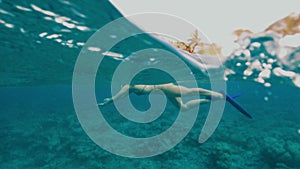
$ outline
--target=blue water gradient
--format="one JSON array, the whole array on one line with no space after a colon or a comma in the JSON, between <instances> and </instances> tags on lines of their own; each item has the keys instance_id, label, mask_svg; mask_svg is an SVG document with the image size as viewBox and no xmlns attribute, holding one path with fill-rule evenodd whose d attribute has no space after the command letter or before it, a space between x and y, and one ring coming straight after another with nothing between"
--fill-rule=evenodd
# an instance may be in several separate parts
<instances>
[{"instance_id":1,"label":"blue water gradient","mask_svg":"<svg viewBox=\"0 0 300 169\"><path fill-rule=\"evenodd\" d=\"M197 140L209 109L209 104L201 105L195 125L185 139L171 150L161 155L143 159L131 159L114 155L102 149L92 142L81 127L76 115L73 104L71 82L74 65L83 43L99 28L122 15L107 1L103 0L75 1L62 0L54 1L49 0L43 1L34 0L20 1L1 0L0 5L0 39L0 58L0 136L1 140L0 149L0 168L129 168L170 168L237 169L241 168L260 169L300 169L300 103L299 88L294 85L289 78L273 76L265 81L272 83L270 87L266 87L262 84L254 81L259 71L244 80L243 73L247 66L235 67L236 63L243 63L243 56L234 56L226 62L226 67L234 70L237 74L228 76L227 87L228 93L233 95L242 92L242 96L238 97L237 101L250 112L254 119L247 119L227 102L222 119L216 131L210 139L203 144L199 144ZM160 118L149 124L139 124L128 121L118 113L113 105L102 108L104 116L111 126L125 135L139 137L149 137L160 133L170 127L177 117L178 111L172 104L168 103L165 111ZM96 95L99 102L110 95L109 81L111 77L110 73L122 60L110 58L105 60L104 70L98 72L96 83ZM127 56L133 51L150 45L136 37L116 47L112 50ZM154 83L163 83L171 81L159 72L145 72L135 82ZM144 110L148 108L149 104L147 96L138 96L132 93L131 98L137 109ZM299 68L286 62L272 64L281 67L287 70L299 73ZM198 72L199 87L210 88L207 78ZM148 61L132 60L139 64L148 64ZM268 59L256 57L264 64ZM292 57L296 56L298 50L294 51ZM166 58L160 62L168 62ZM153 78L157 81L148 80Z\"/></svg>"}]
</instances>

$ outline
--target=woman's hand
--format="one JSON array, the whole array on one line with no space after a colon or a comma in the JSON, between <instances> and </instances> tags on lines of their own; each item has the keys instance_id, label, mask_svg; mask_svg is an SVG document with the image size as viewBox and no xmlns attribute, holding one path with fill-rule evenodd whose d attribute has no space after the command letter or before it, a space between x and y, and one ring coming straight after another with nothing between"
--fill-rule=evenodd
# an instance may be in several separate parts
<instances>
[{"instance_id":1,"label":"woman's hand","mask_svg":"<svg viewBox=\"0 0 300 169\"><path fill-rule=\"evenodd\" d=\"M99 103L98 106L102 106L101 107L106 105L107 104L111 103L113 100L112 98L105 98L102 103Z\"/></svg>"}]
</instances>

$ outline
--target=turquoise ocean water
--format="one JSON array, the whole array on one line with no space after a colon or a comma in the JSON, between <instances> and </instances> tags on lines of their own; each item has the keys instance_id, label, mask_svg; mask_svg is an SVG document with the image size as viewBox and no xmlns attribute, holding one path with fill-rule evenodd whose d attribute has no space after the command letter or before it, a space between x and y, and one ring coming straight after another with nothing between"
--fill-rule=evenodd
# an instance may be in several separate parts
<instances>
[{"instance_id":1,"label":"turquoise ocean water","mask_svg":"<svg viewBox=\"0 0 300 169\"><path fill-rule=\"evenodd\" d=\"M108 1L100 0L78 1L59 0L55 1L40 1L36 0L18 1L0 0L0 45L0 129L0 168L10 169L17 168L146 168L234 169L300 169L300 107L299 100L300 88L289 77L280 77L272 73L270 77L265 79L265 83L258 83L256 79L261 72L253 69L253 74L244 78L244 71L249 67L245 66L236 66L238 62L243 65L245 61L242 54L232 55L225 63L226 68L233 70L236 74L228 75L227 88L228 93L236 94L242 91L243 95L237 99L253 116L252 120L245 117L230 105L226 104L223 117L216 131L208 141L203 144L198 143L198 135L204 123L210 105L201 106L196 122L189 134L177 145L169 151L157 156L141 159L127 158L114 155L102 149L90 140L81 127L74 109L72 97L72 77L74 65L82 46L95 31L107 23L122 16ZM176 119L178 111L175 107L168 103L165 111L159 119L149 124L139 124L133 123L120 116L112 104L103 108L103 115L112 126L120 132L129 136L144 137L154 136L169 128ZM299 49L292 50L287 60L282 61L272 52L279 47L267 42L274 42L266 37L252 39L251 43L260 42L262 47L250 49L252 58L250 62L257 60L262 64L271 63L273 69L277 67L299 74ZM96 83L96 93L98 101L109 96L109 75L122 60L109 58L103 61L104 70L99 71ZM112 51L120 53L125 57L135 50L149 47L149 43L143 41L149 37L138 36L117 45ZM159 71L147 71L137 77L136 81L150 84L171 82L172 78ZM133 94L131 98L137 109L142 110L149 108L149 103L146 96L137 96ZM210 84L201 72L198 79L200 87L209 88ZM146 61L135 59L133 64L150 64ZM151 47L159 47L162 45L153 43ZM167 63L167 59L157 61ZM260 53L264 53L264 57L260 57ZM119 30L126 31L126 27Z\"/></svg>"}]
</instances>

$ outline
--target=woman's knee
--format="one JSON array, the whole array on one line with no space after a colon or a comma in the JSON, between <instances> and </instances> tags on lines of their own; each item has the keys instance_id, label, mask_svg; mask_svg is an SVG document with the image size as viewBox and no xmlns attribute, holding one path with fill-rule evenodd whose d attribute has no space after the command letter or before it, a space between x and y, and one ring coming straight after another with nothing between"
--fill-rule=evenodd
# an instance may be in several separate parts
<instances>
[{"instance_id":1,"label":"woman's knee","mask_svg":"<svg viewBox=\"0 0 300 169\"><path fill-rule=\"evenodd\" d=\"M189 109L187 105L185 104L181 104L180 108L181 108L182 111L187 111Z\"/></svg>"}]
</instances>

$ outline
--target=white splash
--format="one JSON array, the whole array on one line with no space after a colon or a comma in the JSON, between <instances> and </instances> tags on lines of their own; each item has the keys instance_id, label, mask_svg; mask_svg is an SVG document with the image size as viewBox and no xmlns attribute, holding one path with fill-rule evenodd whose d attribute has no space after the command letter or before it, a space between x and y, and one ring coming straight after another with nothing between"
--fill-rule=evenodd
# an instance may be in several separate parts
<instances>
[{"instance_id":1,"label":"white splash","mask_svg":"<svg viewBox=\"0 0 300 169\"><path fill-rule=\"evenodd\" d=\"M102 50L100 48L96 47L88 47L89 52L90 51L99 52Z\"/></svg>"},{"instance_id":2,"label":"white splash","mask_svg":"<svg viewBox=\"0 0 300 169\"><path fill-rule=\"evenodd\" d=\"M14 28L14 25L9 23L5 23L7 24L3 24L8 28Z\"/></svg>"},{"instance_id":3,"label":"white splash","mask_svg":"<svg viewBox=\"0 0 300 169\"><path fill-rule=\"evenodd\" d=\"M77 29L81 31L88 31L91 29L87 27L82 25L75 25L80 23L79 22L72 19L68 17L64 16L62 16L51 11L46 10L39 7L33 4L31 4L31 6L34 10L43 14L47 16L43 17L47 20L55 21L55 22L64 26L70 29ZM53 17L55 18L50 18Z\"/></svg>"},{"instance_id":4,"label":"white splash","mask_svg":"<svg viewBox=\"0 0 300 169\"><path fill-rule=\"evenodd\" d=\"M0 19L0 24L3 24L5 27L10 28L14 28L14 25L6 22L5 21Z\"/></svg>"},{"instance_id":5,"label":"white splash","mask_svg":"<svg viewBox=\"0 0 300 169\"><path fill-rule=\"evenodd\" d=\"M283 70L282 68L278 67L277 67L273 69L274 76L275 75L279 77L287 77L291 78L295 76L297 74L295 72Z\"/></svg>"},{"instance_id":6,"label":"white splash","mask_svg":"<svg viewBox=\"0 0 300 169\"><path fill-rule=\"evenodd\" d=\"M91 29L85 26L76 26L77 29L83 31L89 31Z\"/></svg>"},{"instance_id":7,"label":"white splash","mask_svg":"<svg viewBox=\"0 0 300 169\"><path fill-rule=\"evenodd\" d=\"M108 51L101 54L103 54L103 55L112 57L118 59L123 59L124 56L121 54L113 52Z\"/></svg>"},{"instance_id":8,"label":"white splash","mask_svg":"<svg viewBox=\"0 0 300 169\"><path fill-rule=\"evenodd\" d=\"M30 9L19 5L16 5L15 7L20 10L29 12L33 10Z\"/></svg>"},{"instance_id":9,"label":"white splash","mask_svg":"<svg viewBox=\"0 0 300 169\"><path fill-rule=\"evenodd\" d=\"M45 10L33 4L31 4L31 6L34 10L49 16L56 17L57 17L59 16L55 13L51 11Z\"/></svg>"},{"instance_id":10,"label":"white splash","mask_svg":"<svg viewBox=\"0 0 300 169\"><path fill-rule=\"evenodd\" d=\"M300 75L298 74L294 76L292 82L293 80L294 85L300 88Z\"/></svg>"},{"instance_id":11,"label":"white splash","mask_svg":"<svg viewBox=\"0 0 300 169\"><path fill-rule=\"evenodd\" d=\"M40 37L44 37L49 33L45 32L42 32L44 33L40 33L39 35Z\"/></svg>"},{"instance_id":12,"label":"white splash","mask_svg":"<svg viewBox=\"0 0 300 169\"><path fill-rule=\"evenodd\" d=\"M79 46L84 46L85 43L83 42L77 42L76 45Z\"/></svg>"},{"instance_id":13,"label":"white splash","mask_svg":"<svg viewBox=\"0 0 300 169\"><path fill-rule=\"evenodd\" d=\"M0 8L0 13L5 14L11 16L15 16L13 14L1 9Z\"/></svg>"},{"instance_id":14,"label":"white splash","mask_svg":"<svg viewBox=\"0 0 300 169\"><path fill-rule=\"evenodd\" d=\"M52 39L57 38L63 35L59 34L51 34L53 35L49 35L45 38L50 39Z\"/></svg>"}]
</instances>

